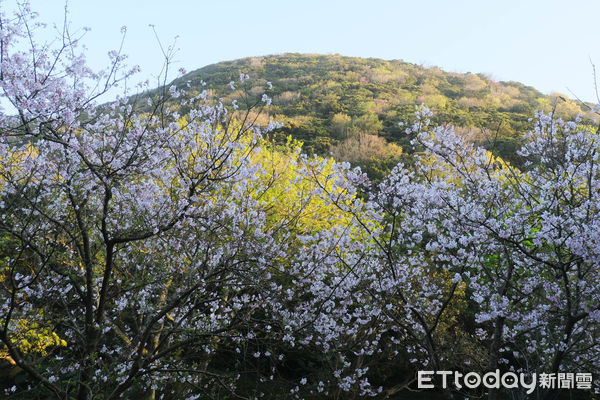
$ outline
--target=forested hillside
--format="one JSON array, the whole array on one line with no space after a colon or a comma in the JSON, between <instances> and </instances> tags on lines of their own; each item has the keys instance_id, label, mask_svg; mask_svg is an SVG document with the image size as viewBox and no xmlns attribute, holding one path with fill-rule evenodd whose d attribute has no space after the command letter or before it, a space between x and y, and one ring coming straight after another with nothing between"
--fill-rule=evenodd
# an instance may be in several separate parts
<instances>
[{"instance_id":1,"label":"forested hillside","mask_svg":"<svg viewBox=\"0 0 600 400\"><path fill-rule=\"evenodd\" d=\"M499 82L483 74L446 72L436 67L429 68L397 60L390 61L373 58L346 57L338 55L285 54L272 56L247 58L210 65L189 73L178 80L179 85L188 80L194 90L200 90L202 81L228 104L239 94L229 88L229 82L243 72L255 79L250 91L255 95L262 94L267 80L273 84L269 94L274 100L268 115L285 124L279 132L280 137L290 135L304 143L303 151L308 154L328 155L331 151L335 158L359 164L375 177L386 171L397 161L401 149L388 143L399 145L406 151L410 151L404 129L398 122L412 122L416 104L424 103L434 112L433 123L453 123L459 133L473 132L472 139L506 159L518 163L513 152L521 145L521 136L532 128L531 119L536 109L548 112L555 109L556 115L565 119L574 119L579 113L591 120L594 116L587 106L571 99L567 95L555 93L546 96L532 87L516 82Z\"/></svg>"}]
</instances>

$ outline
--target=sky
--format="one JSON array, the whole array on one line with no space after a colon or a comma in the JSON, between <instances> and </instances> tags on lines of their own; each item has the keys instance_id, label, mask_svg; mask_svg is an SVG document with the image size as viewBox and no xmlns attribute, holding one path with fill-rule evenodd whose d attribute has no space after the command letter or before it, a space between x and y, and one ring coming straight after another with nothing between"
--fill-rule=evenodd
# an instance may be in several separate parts
<instances>
[{"instance_id":1,"label":"sky","mask_svg":"<svg viewBox=\"0 0 600 400\"><path fill-rule=\"evenodd\" d=\"M160 71L163 59L157 41L149 24L153 24L162 43L167 47L177 36L174 69L182 67L189 71L217 62L245 57L293 52L331 54L401 60L426 66L437 66L446 71L484 73L496 80L517 81L533 86L544 93L559 92L588 101L596 101L592 63L597 65L600 74L600 32L597 19L600 14L600 0L450 0L437 1L371 0L367 1L339 0L249 0L149 0L143 1L121 0L69 0L68 7L72 30L84 27L92 28L84 38L92 68L101 68L107 64L107 51L120 45L120 27L127 26L124 50L129 56L129 64L141 66L140 80L154 77ZM63 23L65 0L30 0L32 9L39 12L41 21ZM14 7L15 0L1 0L2 7L7 10Z\"/></svg>"}]
</instances>

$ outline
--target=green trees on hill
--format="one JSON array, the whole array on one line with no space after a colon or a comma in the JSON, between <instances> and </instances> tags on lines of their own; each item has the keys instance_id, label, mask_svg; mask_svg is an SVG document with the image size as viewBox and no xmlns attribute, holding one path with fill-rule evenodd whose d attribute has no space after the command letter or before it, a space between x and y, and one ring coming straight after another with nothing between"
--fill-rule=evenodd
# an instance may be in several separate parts
<instances>
[{"instance_id":1,"label":"green trees on hill","mask_svg":"<svg viewBox=\"0 0 600 400\"><path fill-rule=\"evenodd\" d=\"M460 131L477 133L472 140L483 145L504 158L516 162L514 151L521 143L520 133L532 129L530 118L535 110L547 112L554 110L556 115L565 119L574 118L580 113L587 119L594 119L591 112L566 96L556 93L546 96L535 89L517 82L498 82L483 74L446 72L436 67L429 68L397 60L368 59L335 55L289 54L247 58L210 65L183 76L180 81L189 81L192 87L199 90L201 80L226 101L235 96L227 87L231 77L243 72L257 79L255 85L259 92L268 80L273 84L273 106L270 114L283 124L281 138L291 135L304 143L303 152L327 155L342 144L359 143L357 139L347 142L349 137L360 134L377 135L408 150L407 140L397 122L411 120L415 104L423 103L434 112L433 121L437 123L452 123ZM366 160L348 160L365 167Z\"/></svg>"}]
</instances>

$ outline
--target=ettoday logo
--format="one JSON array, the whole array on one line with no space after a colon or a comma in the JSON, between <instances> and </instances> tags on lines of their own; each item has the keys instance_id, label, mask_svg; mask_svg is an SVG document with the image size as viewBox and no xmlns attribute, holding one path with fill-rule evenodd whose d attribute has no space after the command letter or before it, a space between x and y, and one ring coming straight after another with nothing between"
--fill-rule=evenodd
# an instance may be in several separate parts
<instances>
[{"instance_id":1,"label":"ettoday logo","mask_svg":"<svg viewBox=\"0 0 600 400\"><path fill-rule=\"evenodd\" d=\"M420 389L431 389L435 388L434 379L436 375L441 377L442 388L447 388L449 384L452 384L458 389L466 388L473 389L483 386L489 389L512 388L520 388L525 389L527 394L530 394L538 387L546 389L591 389L592 383L592 373L553 373L529 374L509 372L501 373L499 369L481 375L475 372L471 372L464 374L457 371L418 371L417 378L417 387Z\"/></svg>"}]
</instances>

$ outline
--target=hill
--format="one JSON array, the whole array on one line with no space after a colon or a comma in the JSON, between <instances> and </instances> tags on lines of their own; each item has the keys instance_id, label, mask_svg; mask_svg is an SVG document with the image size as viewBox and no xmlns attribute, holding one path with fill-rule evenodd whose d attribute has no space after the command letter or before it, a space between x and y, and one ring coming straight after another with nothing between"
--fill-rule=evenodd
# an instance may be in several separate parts
<instances>
[{"instance_id":1,"label":"hill","mask_svg":"<svg viewBox=\"0 0 600 400\"><path fill-rule=\"evenodd\" d=\"M362 165L374 176L389 168L389 164L396 161L402 150L409 151L404 130L397 122L412 122L415 104L423 103L434 111L434 123L451 123L461 132L473 132L473 140L479 142L504 158L518 164L514 151L518 148L522 135L531 129L530 119L536 110L550 111L554 109L559 118L573 119L580 113L591 120L594 116L586 107L562 94L554 93L548 96L529 86L516 82L498 82L483 74L446 72L436 67L425 67L397 60L349 57L338 55L284 54L261 57L253 57L217 63L191 72L179 79L179 83L189 80L194 90L200 90L202 81L206 82L209 89L227 102L234 97L228 84L243 72L251 76L253 85L249 92L260 96L268 80L274 86L268 94L274 99L269 115L284 124L279 136L291 135L304 142L304 153L333 154L338 158Z\"/></svg>"}]
</instances>

